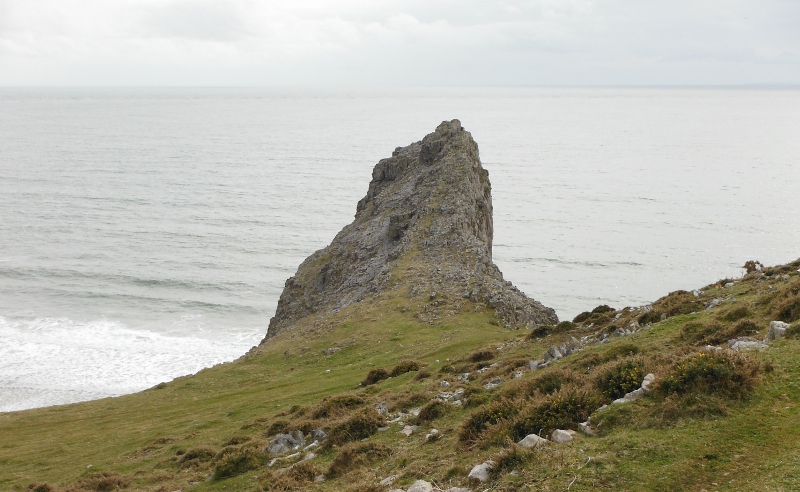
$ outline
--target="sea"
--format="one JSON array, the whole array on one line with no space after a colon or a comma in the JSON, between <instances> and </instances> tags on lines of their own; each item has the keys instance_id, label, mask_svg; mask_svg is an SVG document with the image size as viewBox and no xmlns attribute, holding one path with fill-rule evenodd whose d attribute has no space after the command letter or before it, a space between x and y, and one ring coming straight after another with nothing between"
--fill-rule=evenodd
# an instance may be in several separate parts
<instances>
[{"instance_id":1,"label":"sea","mask_svg":"<svg viewBox=\"0 0 800 492\"><path fill-rule=\"evenodd\" d=\"M738 278L747 259L775 265L800 258L800 87L488 88L391 88L279 89L257 88L0 88L0 411L7 412L127 394L240 357L263 338L285 281L306 256L325 246L353 218L358 200L366 194L373 166L395 148L421 139L442 121L458 118L478 143L483 164L491 176L494 210L494 259L508 280L567 319L603 303L617 308L647 304L673 290L699 288L722 278Z\"/></svg>"}]
</instances>

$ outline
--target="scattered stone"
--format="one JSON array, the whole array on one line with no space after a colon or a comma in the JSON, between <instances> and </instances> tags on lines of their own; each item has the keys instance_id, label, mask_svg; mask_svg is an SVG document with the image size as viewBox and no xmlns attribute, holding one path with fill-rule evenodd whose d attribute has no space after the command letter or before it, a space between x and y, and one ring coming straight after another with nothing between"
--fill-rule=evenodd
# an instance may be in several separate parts
<instances>
[{"instance_id":1,"label":"scattered stone","mask_svg":"<svg viewBox=\"0 0 800 492\"><path fill-rule=\"evenodd\" d=\"M433 442L439 439L440 435L438 429L432 429L425 437L425 442Z\"/></svg>"},{"instance_id":2,"label":"scattered stone","mask_svg":"<svg viewBox=\"0 0 800 492\"><path fill-rule=\"evenodd\" d=\"M504 379L498 377L485 384L484 387L485 389L490 390L495 388L502 384L504 381Z\"/></svg>"},{"instance_id":3,"label":"scattered stone","mask_svg":"<svg viewBox=\"0 0 800 492\"><path fill-rule=\"evenodd\" d=\"M552 432L551 439L552 441L558 443L564 443L569 442L573 440L573 435L574 431L572 432L565 430L557 429Z\"/></svg>"},{"instance_id":4,"label":"scattered stone","mask_svg":"<svg viewBox=\"0 0 800 492\"><path fill-rule=\"evenodd\" d=\"M269 441L268 449L271 454L278 455L285 453L289 451L296 450L306 445L306 442L302 432L298 431L292 431L291 433L285 434L279 434L273 439Z\"/></svg>"},{"instance_id":5,"label":"scattered stone","mask_svg":"<svg viewBox=\"0 0 800 492\"><path fill-rule=\"evenodd\" d=\"M513 373L513 378L517 379L523 376L523 371L519 370Z\"/></svg>"},{"instance_id":6,"label":"scattered stone","mask_svg":"<svg viewBox=\"0 0 800 492\"><path fill-rule=\"evenodd\" d=\"M749 337L740 337L728 341L729 348L738 351L743 350L762 349L767 347L767 345L759 340Z\"/></svg>"},{"instance_id":7,"label":"scattered stone","mask_svg":"<svg viewBox=\"0 0 800 492\"><path fill-rule=\"evenodd\" d=\"M471 489L467 488L455 487L451 487L447 489L446 488L444 492L472 492Z\"/></svg>"},{"instance_id":8,"label":"scattered stone","mask_svg":"<svg viewBox=\"0 0 800 492\"><path fill-rule=\"evenodd\" d=\"M766 340L767 342L771 342L776 340L784 336L786 330L790 328L790 325L784 322L780 321L771 321L769 329Z\"/></svg>"},{"instance_id":9,"label":"scattered stone","mask_svg":"<svg viewBox=\"0 0 800 492\"><path fill-rule=\"evenodd\" d=\"M651 373L648 373L644 378L641 385L641 388L644 392L646 394L650 393L651 389L650 386L655 380L655 375Z\"/></svg>"},{"instance_id":10,"label":"scattered stone","mask_svg":"<svg viewBox=\"0 0 800 492\"><path fill-rule=\"evenodd\" d=\"M391 485L397 480L398 476L396 475L392 475L382 479L379 483L379 485L383 486L387 486Z\"/></svg>"},{"instance_id":11,"label":"scattered stone","mask_svg":"<svg viewBox=\"0 0 800 492\"><path fill-rule=\"evenodd\" d=\"M408 436L412 435L414 431L418 428L418 426L406 425L405 425L403 429L399 432L409 437Z\"/></svg>"},{"instance_id":12,"label":"scattered stone","mask_svg":"<svg viewBox=\"0 0 800 492\"><path fill-rule=\"evenodd\" d=\"M537 370L541 362L537 360L533 360L529 361L529 367L531 371L533 371Z\"/></svg>"},{"instance_id":13,"label":"scattered stone","mask_svg":"<svg viewBox=\"0 0 800 492\"><path fill-rule=\"evenodd\" d=\"M728 288L734 286L734 282L729 282L725 284L724 283L724 287Z\"/></svg>"},{"instance_id":14,"label":"scattered stone","mask_svg":"<svg viewBox=\"0 0 800 492\"><path fill-rule=\"evenodd\" d=\"M390 428L389 426L385 426L383 427L379 427L378 430L380 432L385 432L389 430Z\"/></svg>"},{"instance_id":15,"label":"scattered stone","mask_svg":"<svg viewBox=\"0 0 800 492\"><path fill-rule=\"evenodd\" d=\"M444 380L440 382L440 386L443 387L450 387L451 385L452 384L445 380Z\"/></svg>"},{"instance_id":16,"label":"scattered stone","mask_svg":"<svg viewBox=\"0 0 800 492\"><path fill-rule=\"evenodd\" d=\"M544 357L544 362L548 362L552 360L557 360L563 357L563 356L558 347L552 345L545 354Z\"/></svg>"},{"instance_id":17,"label":"scattered stone","mask_svg":"<svg viewBox=\"0 0 800 492\"><path fill-rule=\"evenodd\" d=\"M524 438L517 443L519 445L528 448L535 448L544 445L548 442L547 439L541 437L535 434L529 434Z\"/></svg>"},{"instance_id":18,"label":"scattered stone","mask_svg":"<svg viewBox=\"0 0 800 492\"><path fill-rule=\"evenodd\" d=\"M314 441L303 449L304 452L307 452L316 448L320 446L319 445L318 441Z\"/></svg>"},{"instance_id":19,"label":"scattered stone","mask_svg":"<svg viewBox=\"0 0 800 492\"><path fill-rule=\"evenodd\" d=\"M423 480L417 480L408 488L406 492L431 492L434 490L431 483Z\"/></svg>"},{"instance_id":20,"label":"scattered stone","mask_svg":"<svg viewBox=\"0 0 800 492\"><path fill-rule=\"evenodd\" d=\"M692 292L695 298L696 297L700 297L701 293L699 290L693 290Z\"/></svg>"},{"instance_id":21,"label":"scattered stone","mask_svg":"<svg viewBox=\"0 0 800 492\"><path fill-rule=\"evenodd\" d=\"M579 429L585 434L591 436L595 436L596 434L595 430L591 427L588 421L587 422L579 423Z\"/></svg>"},{"instance_id":22,"label":"scattered stone","mask_svg":"<svg viewBox=\"0 0 800 492\"><path fill-rule=\"evenodd\" d=\"M470 375L470 374L468 371L467 373L463 373L458 376L457 380L460 381L469 381Z\"/></svg>"},{"instance_id":23,"label":"scattered stone","mask_svg":"<svg viewBox=\"0 0 800 492\"><path fill-rule=\"evenodd\" d=\"M468 478L481 482L485 482L489 480L489 475L490 471L494 468L495 464L493 461L490 460L478 465L476 465L473 467L468 475Z\"/></svg>"},{"instance_id":24,"label":"scattered stone","mask_svg":"<svg viewBox=\"0 0 800 492\"><path fill-rule=\"evenodd\" d=\"M334 354L341 350L341 348L335 347L331 347L323 350L323 354L329 356Z\"/></svg>"},{"instance_id":25,"label":"scattered stone","mask_svg":"<svg viewBox=\"0 0 800 492\"><path fill-rule=\"evenodd\" d=\"M326 439L327 435L327 434L323 429L319 428L320 429L315 429L311 431L311 438L315 440L315 441L322 442Z\"/></svg>"},{"instance_id":26,"label":"scattered stone","mask_svg":"<svg viewBox=\"0 0 800 492\"><path fill-rule=\"evenodd\" d=\"M374 407L378 413L378 414L383 415L389 414L388 413L388 406L385 400L380 402L374 405Z\"/></svg>"},{"instance_id":27,"label":"scattered stone","mask_svg":"<svg viewBox=\"0 0 800 492\"><path fill-rule=\"evenodd\" d=\"M307 454L303 456L302 461L307 461L316 458L317 455L314 453L307 453Z\"/></svg>"},{"instance_id":28,"label":"scattered stone","mask_svg":"<svg viewBox=\"0 0 800 492\"><path fill-rule=\"evenodd\" d=\"M408 412L412 415L415 416L415 417L419 415L421 411L421 407L417 407L412 409Z\"/></svg>"},{"instance_id":29,"label":"scattered stone","mask_svg":"<svg viewBox=\"0 0 800 492\"><path fill-rule=\"evenodd\" d=\"M705 309L708 310L713 308L719 305L723 302L723 298L714 298L707 304Z\"/></svg>"},{"instance_id":30,"label":"scattered stone","mask_svg":"<svg viewBox=\"0 0 800 492\"><path fill-rule=\"evenodd\" d=\"M325 479L324 475L316 475L314 479L314 483L321 483L325 481Z\"/></svg>"}]
</instances>

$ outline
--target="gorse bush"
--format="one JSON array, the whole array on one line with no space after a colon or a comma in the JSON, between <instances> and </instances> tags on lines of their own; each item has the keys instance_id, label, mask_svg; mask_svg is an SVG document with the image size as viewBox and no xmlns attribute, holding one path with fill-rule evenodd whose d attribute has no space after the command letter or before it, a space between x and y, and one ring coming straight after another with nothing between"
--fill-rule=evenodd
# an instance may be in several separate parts
<instances>
[{"instance_id":1,"label":"gorse bush","mask_svg":"<svg viewBox=\"0 0 800 492\"><path fill-rule=\"evenodd\" d=\"M333 427L326 440L325 443L331 445L336 445L359 440L364 439L371 436L377 432L379 427L385 426L385 418L377 412L374 408L366 408L351 417L343 422Z\"/></svg>"},{"instance_id":2,"label":"gorse bush","mask_svg":"<svg viewBox=\"0 0 800 492\"><path fill-rule=\"evenodd\" d=\"M581 378L581 376L568 369L548 369L533 379L522 383L519 387L509 388L508 392L512 394L508 396L514 396L514 394L521 394L527 396L533 396L537 394L551 394L556 392L566 385L572 383L578 382Z\"/></svg>"},{"instance_id":3,"label":"gorse bush","mask_svg":"<svg viewBox=\"0 0 800 492\"><path fill-rule=\"evenodd\" d=\"M531 449L513 445L512 447L503 451L495 460L495 465L491 472L494 477L522 468L535 459L536 453Z\"/></svg>"},{"instance_id":4,"label":"gorse bush","mask_svg":"<svg viewBox=\"0 0 800 492\"><path fill-rule=\"evenodd\" d=\"M343 414L353 408L363 405L366 401L362 398L354 395L344 395L331 398L325 398L312 412L312 418L317 419L335 417Z\"/></svg>"},{"instance_id":5,"label":"gorse bush","mask_svg":"<svg viewBox=\"0 0 800 492\"><path fill-rule=\"evenodd\" d=\"M675 393L681 395L689 393L715 394L731 398L741 398L755 386L761 368L759 363L746 355L737 352L721 351L701 352L689 355L674 365L667 376L659 385L659 389L662 394L667 395Z\"/></svg>"},{"instance_id":6,"label":"gorse bush","mask_svg":"<svg viewBox=\"0 0 800 492\"><path fill-rule=\"evenodd\" d=\"M409 360L405 360L397 364L392 370L390 374L391 377L396 377L409 372L421 370L421 364L415 361Z\"/></svg>"},{"instance_id":7,"label":"gorse bush","mask_svg":"<svg viewBox=\"0 0 800 492\"><path fill-rule=\"evenodd\" d=\"M744 319L733 325L722 325L718 323L703 324L696 322L690 322L685 324L681 330L681 338L687 342L699 345L716 345L724 343L732 339L742 336L750 336L758 333L759 327L752 321L748 319Z\"/></svg>"},{"instance_id":8,"label":"gorse bush","mask_svg":"<svg viewBox=\"0 0 800 492\"><path fill-rule=\"evenodd\" d=\"M370 370L365 379L361 381L360 386L366 386L374 384L386 379L389 378L389 374L384 368L380 368Z\"/></svg>"},{"instance_id":9,"label":"gorse bush","mask_svg":"<svg viewBox=\"0 0 800 492\"><path fill-rule=\"evenodd\" d=\"M108 492L114 491L126 488L130 483L130 478L116 472L92 472L83 477L67 489L67 492L81 492L85 491Z\"/></svg>"},{"instance_id":10,"label":"gorse bush","mask_svg":"<svg viewBox=\"0 0 800 492\"><path fill-rule=\"evenodd\" d=\"M366 443L364 444L351 445L341 449L330 465L326 474L327 478L334 478L339 477L356 468L388 457L392 454L391 448L375 443Z\"/></svg>"},{"instance_id":11,"label":"gorse bush","mask_svg":"<svg viewBox=\"0 0 800 492\"><path fill-rule=\"evenodd\" d=\"M605 397L613 400L622 397L629 392L634 390L640 387L646 373L642 361L638 360L628 360L617 364L599 374L596 379L596 385Z\"/></svg>"},{"instance_id":12,"label":"gorse bush","mask_svg":"<svg viewBox=\"0 0 800 492\"><path fill-rule=\"evenodd\" d=\"M512 433L514 440L519 440L530 434L549 435L554 429L575 429L578 423L586 421L591 413L603 403L600 396L590 392L578 390L563 390L550 396L526 410L512 426Z\"/></svg>"},{"instance_id":13,"label":"gorse bush","mask_svg":"<svg viewBox=\"0 0 800 492\"><path fill-rule=\"evenodd\" d=\"M492 349L483 350L477 351L471 354L469 358L469 361L474 363L486 361L494 359L498 356L497 350Z\"/></svg>"},{"instance_id":14,"label":"gorse bush","mask_svg":"<svg viewBox=\"0 0 800 492\"><path fill-rule=\"evenodd\" d=\"M459 439L462 443L466 443L476 441L485 430L491 425L495 425L518 414L518 408L516 404L510 400L504 399L492 402L479 409L471 415L463 422L459 435Z\"/></svg>"},{"instance_id":15,"label":"gorse bush","mask_svg":"<svg viewBox=\"0 0 800 492\"><path fill-rule=\"evenodd\" d=\"M215 465L214 478L221 479L233 477L261 467L268 461L268 454L254 447L244 446L238 448L229 450L222 455Z\"/></svg>"},{"instance_id":16,"label":"gorse bush","mask_svg":"<svg viewBox=\"0 0 800 492\"><path fill-rule=\"evenodd\" d=\"M442 417L450 410L450 406L446 403L437 399L430 402L421 408L419 415L417 417L418 421L423 422L433 421Z\"/></svg>"},{"instance_id":17,"label":"gorse bush","mask_svg":"<svg viewBox=\"0 0 800 492\"><path fill-rule=\"evenodd\" d=\"M752 314L747 306L740 306L729 310L723 313L719 318L724 321L732 322L740 320L748 317Z\"/></svg>"}]
</instances>

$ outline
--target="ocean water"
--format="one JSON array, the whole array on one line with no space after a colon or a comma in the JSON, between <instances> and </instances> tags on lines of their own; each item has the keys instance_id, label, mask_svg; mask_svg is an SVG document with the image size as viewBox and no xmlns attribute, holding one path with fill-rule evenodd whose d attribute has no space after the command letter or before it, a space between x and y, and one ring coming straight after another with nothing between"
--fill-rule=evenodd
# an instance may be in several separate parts
<instances>
[{"instance_id":1,"label":"ocean water","mask_svg":"<svg viewBox=\"0 0 800 492\"><path fill-rule=\"evenodd\" d=\"M495 236L494 258L508 280L567 319L604 302L616 307L645 304L672 290L697 288L721 278L740 276L746 259L776 264L800 258L800 89L763 88L440 88L432 89L0 89L0 412L126 394L238 357L262 339L284 283L306 256L325 245L352 219L357 202L367 191L372 166L397 147L420 139L444 119L459 118L478 143L493 186Z\"/></svg>"}]
</instances>

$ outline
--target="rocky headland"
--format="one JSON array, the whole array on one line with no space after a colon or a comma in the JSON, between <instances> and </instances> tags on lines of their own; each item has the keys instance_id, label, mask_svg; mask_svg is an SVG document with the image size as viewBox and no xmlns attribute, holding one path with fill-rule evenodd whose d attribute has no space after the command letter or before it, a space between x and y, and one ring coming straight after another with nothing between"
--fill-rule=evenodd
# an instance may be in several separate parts
<instances>
[{"instance_id":1,"label":"rocky headland","mask_svg":"<svg viewBox=\"0 0 800 492\"><path fill-rule=\"evenodd\" d=\"M310 315L322 315L348 306L391 289L406 291L411 300L425 300L425 308L416 313L420 320L432 322L460 311L468 303L493 309L497 318L507 327L526 328L559 322L555 311L528 297L506 280L492 260L493 227L491 189L488 173L481 165L478 148L470 133L464 130L459 120L443 122L422 140L394 150L391 157L383 159L375 166L366 196L358 202L355 220L339 232L330 245L314 253L301 264L296 274L287 280L264 342L290 327L299 320Z\"/></svg>"}]
</instances>

